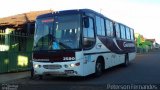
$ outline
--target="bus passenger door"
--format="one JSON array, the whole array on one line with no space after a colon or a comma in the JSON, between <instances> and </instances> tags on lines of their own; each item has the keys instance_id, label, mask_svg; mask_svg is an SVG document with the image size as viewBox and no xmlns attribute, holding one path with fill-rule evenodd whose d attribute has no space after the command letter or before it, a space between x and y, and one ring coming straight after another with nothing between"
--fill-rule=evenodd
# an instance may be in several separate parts
<instances>
[{"instance_id":1,"label":"bus passenger door","mask_svg":"<svg viewBox=\"0 0 160 90\"><path fill-rule=\"evenodd\" d=\"M94 32L95 28L94 25L95 27L94 22L94 18L93 18L89 16L84 16L83 19L83 26L82 45L84 53L84 62L83 67L84 65L83 69L84 67L83 71L84 69L84 74L88 75L92 73L94 73L95 68L94 64L96 63L92 61L94 61L94 55L91 54L96 51L92 50L93 46L95 45L95 41L96 41Z\"/></svg>"},{"instance_id":2,"label":"bus passenger door","mask_svg":"<svg viewBox=\"0 0 160 90\"><path fill-rule=\"evenodd\" d=\"M94 69L95 71L94 67L95 68L93 60L94 60L93 55L86 55L84 56L83 65L83 69L84 75L88 75L94 73Z\"/></svg>"}]
</instances>

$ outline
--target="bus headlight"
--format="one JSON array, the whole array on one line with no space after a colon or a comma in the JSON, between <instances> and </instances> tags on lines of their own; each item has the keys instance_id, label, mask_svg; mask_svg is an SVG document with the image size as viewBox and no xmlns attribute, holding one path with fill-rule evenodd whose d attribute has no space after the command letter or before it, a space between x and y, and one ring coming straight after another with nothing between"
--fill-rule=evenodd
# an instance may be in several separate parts
<instances>
[{"instance_id":1,"label":"bus headlight","mask_svg":"<svg viewBox=\"0 0 160 90\"><path fill-rule=\"evenodd\" d=\"M75 67L75 64L70 64L70 67Z\"/></svg>"},{"instance_id":2,"label":"bus headlight","mask_svg":"<svg viewBox=\"0 0 160 90\"><path fill-rule=\"evenodd\" d=\"M70 64L70 67L73 67L81 65L80 64L80 62L74 64Z\"/></svg>"},{"instance_id":3,"label":"bus headlight","mask_svg":"<svg viewBox=\"0 0 160 90\"><path fill-rule=\"evenodd\" d=\"M36 64L35 63L34 68L41 68L41 65Z\"/></svg>"}]
</instances>

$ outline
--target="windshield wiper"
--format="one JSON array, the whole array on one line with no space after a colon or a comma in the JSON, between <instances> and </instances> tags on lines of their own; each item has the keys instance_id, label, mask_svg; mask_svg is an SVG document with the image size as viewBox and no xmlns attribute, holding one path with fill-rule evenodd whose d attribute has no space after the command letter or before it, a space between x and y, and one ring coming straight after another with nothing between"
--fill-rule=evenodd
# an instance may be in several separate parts
<instances>
[{"instance_id":1,"label":"windshield wiper","mask_svg":"<svg viewBox=\"0 0 160 90\"><path fill-rule=\"evenodd\" d=\"M60 45L66 49L70 49L72 48L66 45L61 42L59 42Z\"/></svg>"}]
</instances>

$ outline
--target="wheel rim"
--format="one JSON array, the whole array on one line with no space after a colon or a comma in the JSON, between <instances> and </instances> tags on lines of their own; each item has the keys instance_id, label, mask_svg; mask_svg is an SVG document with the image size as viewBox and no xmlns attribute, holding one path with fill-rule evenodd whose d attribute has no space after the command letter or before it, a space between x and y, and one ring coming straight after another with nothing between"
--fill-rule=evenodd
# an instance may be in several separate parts
<instances>
[{"instance_id":1,"label":"wheel rim","mask_svg":"<svg viewBox=\"0 0 160 90\"><path fill-rule=\"evenodd\" d=\"M102 67L101 63L97 63L96 69L97 67L97 72L100 73L102 72Z\"/></svg>"},{"instance_id":2,"label":"wheel rim","mask_svg":"<svg viewBox=\"0 0 160 90\"><path fill-rule=\"evenodd\" d=\"M129 60L127 58L125 62L126 62L126 66L127 65L129 64Z\"/></svg>"},{"instance_id":3,"label":"wheel rim","mask_svg":"<svg viewBox=\"0 0 160 90\"><path fill-rule=\"evenodd\" d=\"M34 77L34 69L32 69L31 72L31 77Z\"/></svg>"}]
</instances>

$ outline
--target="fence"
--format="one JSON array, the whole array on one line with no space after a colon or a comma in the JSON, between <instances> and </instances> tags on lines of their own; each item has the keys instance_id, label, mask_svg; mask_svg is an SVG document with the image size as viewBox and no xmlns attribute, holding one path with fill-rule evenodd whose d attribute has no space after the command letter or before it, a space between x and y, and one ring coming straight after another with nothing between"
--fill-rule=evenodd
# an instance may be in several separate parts
<instances>
[{"instance_id":1,"label":"fence","mask_svg":"<svg viewBox=\"0 0 160 90\"><path fill-rule=\"evenodd\" d=\"M32 58L32 53L33 39L33 35L20 32L13 32L9 34L5 34L7 33L1 31L0 34L0 73L12 72L28 70L30 69L30 61Z\"/></svg>"},{"instance_id":2,"label":"fence","mask_svg":"<svg viewBox=\"0 0 160 90\"><path fill-rule=\"evenodd\" d=\"M11 72L20 71L29 70L30 68L30 61L32 56L31 52L13 52L3 51L5 52L0 52L0 73Z\"/></svg>"}]
</instances>

